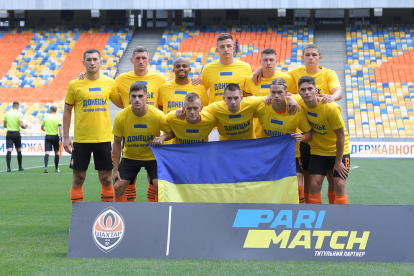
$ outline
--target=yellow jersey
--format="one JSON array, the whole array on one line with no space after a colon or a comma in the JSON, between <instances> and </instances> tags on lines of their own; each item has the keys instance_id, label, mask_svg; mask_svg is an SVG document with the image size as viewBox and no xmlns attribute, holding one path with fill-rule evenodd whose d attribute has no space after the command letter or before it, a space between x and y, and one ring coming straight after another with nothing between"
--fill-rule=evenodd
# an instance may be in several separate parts
<instances>
[{"instance_id":1,"label":"yellow jersey","mask_svg":"<svg viewBox=\"0 0 414 276\"><path fill-rule=\"evenodd\" d=\"M261 78L260 82L256 85L252 82L253 75L250 76L245 80L244 89L245 92L254 96L268 96L270 93L270 84L274 78L281 78L285 80L287 84L287 91L293 93L297 93L297 88L295 83L293 79L289 74L277 71L276 71L274 75L270 78ZM261 137L263 129L259 122L260 121L256 118L253 119L254 130L256 137Z\"/></svg>"},{"instance_id":2,"label":"yellow jersey","mask_svg":"<svg viewBox=\"0 0 414 276\"><path fill-rule=\"evenodd\" d=\"M128 106L117 114L114 120L114 124L112 134L118 137L124 137L125 139L124 143L123 156L128 159L139 160L156 160L150 147L150 145L154 138L160 136L160 131L170 132L171 130L162 111L152 106L148 106L147 113L141 117L136 116L133 112L131 106Z\"/></svg>"},{"instance_id":3,"label":"yellow jersey","mask_svg":"<svg viewBox=\"0 0 414 276\"><path fill-rule=\"evenodd\" d=\"M184 107L184 100L187 94L193 92L199 95L201 100L201 104L204 106L208 106L208 97L206 89L203 85L192 85L191 81L185 85L180 85L175 82L175 80L172 80L162 85L161 84L158 101L158 105L163 107L164 114L168 114L168 112Z\"/></svg>"},{"instance_id":4,"label":"yellow jersey","mask_svg":"<svg viewBox=\"0 0 414 276\"><path fill-rule=\"evenodd\" d=\"M147 85L147 90L149 98L146 105L150 105L158 107L158 100L159 88L163 83L167 82L166 78L160 74L150 71L144 76L139 76L135 75L134 71L130 71L122 74L118 76L115 80L121 96L124 108L130 105L129 98L129 94L131 85L136 82L141 82Z\"/></svg>"},{"instance_id":5,"label":"yellow jersey","mask_svg":"<svg viewBox=\"0 0 414 276\"><path fill-rule=\"evenodd\" d=\"M120 96L115 81L111 78L101 74L99 79L95 80L90 80L86 78L82 80L76 79L69 82L68 89L65 98L65 103L74 106L75 125L73 141L81 143L95 143L112 142L111 128L110 105L109 100L117 100Z\"/></svg>"},{"instance_id":6,"label":"yellow jersey","mask_svg":"<svg viewBox=\"0 0 414 276\"><path fill-rule=\"evenodd\" d=\"M249 64L239 60L240 59L235 59L233 63L229 65L224 65L220 64L218 60L212 62L206 65L205 66L202 71L202 75L201 79L206 89L210 89L209 96L210 100L209 102L210 104L218 101L222 101L223 99L224 88L230 83L235 83L239 85L243 92L244 81L248 76L252 75L252 71Z\"/></svg>"},{"instance_id":7,"label":"yellow jersey","mask_svg":"<svg viewBox=\"0 0 414 276\"><path fill-rule=\"evenodd\" d=\"M317 95L327 94L331 95L333 94L332 90L336 88L342 88L337 75L335 71L319 66L320 70L317 74L308 74L304 65L303 65L286 72L291 76L292 76L297 86L299 79L303 76L310 76L316 80Z\"/></svg>"},{"instance_id":8,"label":"yellow jersey","mask_svg":"<svg viewBox=\"0 0 414 276\"><path fill-rule=\"evenodd\" d=\"M256 139L253 129L252 121L253 115L256 109L259 105L264 99L264 97L244 97L241 102L239 111L235 113L230 112L225 102L223 101L213 103L208 106L204 109L214 115L218 120L219 141L229 140Z\"/></svg>"},{"instance_id":9,"label":"yellow jersey","mask_svg":"<svg viewBox=\"0 0 414 276\"><path fill-rule=\"evenodd\" d=\"M199 123L193 124L188 123L185 119L183 120L176 118L175 111L171 111L173 112L168 113L166 117L168 123L175 135L174 144L186 144L193 143L208 142L208 136L217 123L217 119L210 113L206 111L201 111L200 113L201 119Z\"/></svg>"},{"instance_id":10,"label":"yellow jersey","mask_svg":"<svg viewBox=\"0 0 414 276\"><path fill-rule=\"evenodd\" d=\"M282 112L278 113L274 111L272 105L266 105L263 103L261 103L256 110L253 116L258 119L263 127L263 129L260 137L271 137L276 136L289 135L295 132L307 132L311 130L311 126L308 122L304 109L301 109L293 115L290 115L286 110L286 109ZM299 143L296 143L296 147L295 156L300 157L299 147Z\"/></svg>"}]
</instances>

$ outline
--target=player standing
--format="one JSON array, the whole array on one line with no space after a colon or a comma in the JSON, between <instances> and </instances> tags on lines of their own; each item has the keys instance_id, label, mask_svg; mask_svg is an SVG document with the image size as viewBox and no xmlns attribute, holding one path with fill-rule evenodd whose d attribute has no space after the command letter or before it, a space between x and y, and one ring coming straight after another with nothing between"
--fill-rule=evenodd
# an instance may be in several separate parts
<instances>
[{"instance_id":1,"label":"player standing","mask_svg":"<svg viewBox=\"0 0 414 276\"><path fill-rule=\"evenodd\" d=\"M309 122L312 127L312 135L309 173L310 173L310 186L309 203L321 204L322 202L320 191L324 177L327 173L331 173L333 177L334 189L335 195L334 200L334 204L347 204L348 198L346 191L346 180L348 176L350 161L349 137L344 124L341 114L341 110L338 104L334 102L322 103L323 99L317 96L317 89L315 81L311 76L305 76L300 78L298 83L299 89L299 93L302 98L303 102L300 106L305 110Z\"/></svg>"},{"instance_id":2,"label":"player standing","mask_svg":"<svg viewBox=\"0 0 414 276\"><path fill-rule=\"evenodd\" d=\"M23 114L19 110L19 102L13 102L12 109L5 114L3 121L3 126L7 129L6 138L6 145L7 151L6 158L7 168L7 172L11 172L11 166L10 168L11 159L11 155L13 148L13 143L17 152L17 156L19 171L23 171L22 163L21 142L20 128L25 129L29 126L23 123Z\"/></svg>"},{"instance_id":3,"label":"player standing","mask_svg":"<svg viewBox=\"0 0 414 276\"><path fill-rule=\"evenodd\" d=\"M55 152L55 160L54 158L55 166L55 173L59 173L60 171L58 167L59 161L59 142L62 139L58 137L63 137L62 132L62 126L61 122L60 117L56 115L57 107L51 105L49 115L45 116L45 117L42 123L41 130L46 132L45 141L45 155L44 160L45 164L45 168L44 172L48 174L48 165L49 155L53 148Z\"/></svg>"},{"instance_id":4,"label":"player standing","mask_svg":"<svg viewBox=\"0 0 414 276\"><path fill-rule=\"evenodd\" d=\"M116 115L113 128L114 141L113 150L114 160L113 177L115 192L115 202L127 202L127 197L124 191L130 182L135 180L137 175L142 167L146 169L151 182L155 189L155 193L157 196L158 188L157 163L150 147L150 143L161 144L165 140L171 139L174 137L163 113L155 107L146 104L148 97L147 88L145 84L141 83L134 83L130 89L130 99L131 105L127 107ZM121 151L121 144L123 137L125 140L123 152L121 163L120 161ZM161 130L167 133L158 138ZM158 200L156 195L156 202Z\"/></svg>"},{"instance_id":5,"label":"player standing","mask_svg":"<svg viewBox=\"0 0 414 276\"><path fill-rule=\"evenodd\" d=\"M111 178L112 167L111 136L110 99L117 107L124 108L114 80L100 73L100 67L102 64L102 59L98 50L90 49L84 53L83 62L86 69L86 78L82 80L76 79L69 83L65 99L65 104L63 120L63 128L64 140L63 144L65 151L72 154L71 159L70 166L73 170L73 179L70 194L72 202L83 200L83 186L92 152L94 156L95 168L98 171L99 179L102 185L101 192L101 201L113 201L114 193ZM69 137L69 130L73 108L75 116L75 127L73 144Z\"/></svg>"}]
</instances>

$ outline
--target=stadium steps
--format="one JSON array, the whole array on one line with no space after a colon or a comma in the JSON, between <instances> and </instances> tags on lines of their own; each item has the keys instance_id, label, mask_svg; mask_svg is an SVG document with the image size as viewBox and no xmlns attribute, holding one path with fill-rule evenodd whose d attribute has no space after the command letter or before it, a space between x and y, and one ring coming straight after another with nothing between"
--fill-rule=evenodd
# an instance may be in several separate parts
<instances>
[{"instance_id":1,"label":"stadium steps","mask_svg":"<svg viewBox=\"0 0 414 276\"><path fill-rule=\"evenodd\" d=\"M315 30L314 42L321 50L322 60L320 64L325 67L334 70L337 74L342 87L342 94L343 98L337 103L341 106L342 114L347 130L348 128L348 120L346 100L345 71L345 64L347 64L346 49L346 41L345 30Z\"/></svg>"},{"instance_id":2,"label":"stadium steps","mask_svg":"<svg viewBox=\"0 0 414 276\"><path fill-rule=\"evenodd\" d=\"M139 46L142 46L147 49L151 58L152 58L159 44L165 29L166 28L138 28L134 33L123 56L120 61L117 72L116 77L124 72L128 72L133 70L133 66L130 61L134 49ZM111 102L111 119L113 123L115 115L121 110Z\"/></svg>"}]
</instances>

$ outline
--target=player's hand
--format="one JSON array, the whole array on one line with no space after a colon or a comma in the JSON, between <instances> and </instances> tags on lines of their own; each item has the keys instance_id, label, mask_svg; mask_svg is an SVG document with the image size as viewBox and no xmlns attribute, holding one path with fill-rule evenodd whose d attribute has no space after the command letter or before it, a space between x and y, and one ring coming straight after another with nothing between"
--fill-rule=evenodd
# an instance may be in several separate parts
<instances>
[{"instance_id":1,"label":"player's hand","mask_svg":"<svg viewBox=\"0 0 414 276\"><path fill-rule=\"evenodd\" d=\"M262 68L258 68L254 74L253 75L252 80L256 86L257 84L258 86L259 81L260 81L263 74L262 72Z\"/></svg>"},{"instance_id":2,"label":"player's hand","mask_svg":"<svg viewBox=\"0 0 414 276\"><path fill-rule=\"evenodd\" d=\"M199 77L195 77L191 79L193 85L196 85L203 84L201 79Z\"/></svg>"},{"instance_id":3,"label":"player's hand","mask_svg":"<svg viewBox=\"0 0 414 276\"><path fill-rule=\"evenodd\" d=\"M181 109L176 110L176 117L182 120L186 119L185 118L185 111L184 107Z\"/></svg>"},{"instance_id":4,"label":"player's hand","mask_svg":"<svg viewBox=\"0 0 414 276\"><path fill-rule=\"evenodd\" d=\"M272 102L270 94L269 96L267 96L264 100L264 102L266 105L270 105Z\"/></svg>"},{"instance_id":5,"label":"player's hand","mask_svg":"<svg viewBox=\"0 0 414 276\"><path fill-rule=\"evenodd\" d=\"M332 96L333 95L324 95L322 98L322 103L326 103L333 102L334 100Z\"/></svg>"},{"instance_id":6,"label":"player's hand","mask_svg":"<svg viewBox=\"0 0 414 276\"><path fill-rule=\"evenodd\" d=\"M85 78L86 74L86 72L84 72L80 73L77 77L77 79L82 80Z\"/></svg>"},{"instance_id":7,"label":"player's hand","mask_svg":"<svg viewBox=\"0 0 414 276\"><path fill-rule=\"evenodd\" d=\"M120 175L119 171L114 171L112 177L113 182L114 186L117 181L121 181Z\"/></svg>"},{"instance_id":8,"label":"player's hand","mask_svg":"<svg viewBox=\"0 0 414 276\"><path fill-rule=\"evenodd\" d=\"M26 123L24 127L26 130L28 128L28 124Z\"/></svg>"},{"instance_id":9,"label":"player's hand","mask_svg":"<svg viewBox=\"0 0 414 276\"><path fill-rule=\"evenodd\" d=\"M345 180L347 178L349 170L345 168L344 164L341 162L336 162L333 168L333 172L337 171L341 179Z\"/></svg>"},{"instance_id":10,"label":"player's hand","mask_svg":"<svg viewBox=\"0 0 414 276\"><path fill-rule=\"evenodd\" d=\"M296 142L302 142L303 140L303 135L300 133L292 133L291 136L293 139L296 139Z\"/></svg>"},{"instance_id":11,"label":"player's hand","mask_svg":"<svg viewBox=\"0 0 414 276\"><path fill-rule=\"evenodd\" d=\"M287 103L287 110L290 115L292 115L297 114L295 113L299 111L299 105L295 100L293 97L286 97L288 98Z\"/></svg>"},{"instance_id":12,"label":"player's hand","mask_svg":"<svg viewBox=\"0 0 414 276\"><path fill-rule=\"evenodd\" d=\"M73 146L73 144L71 140L69 139L71 138L66 138L68 139L64 139L63 144L64 150L70 154L72 154Z\"/></svg>"},{"instance_id":13,"label":"player's hand","mask_svg":"<svg viewBox=\"0 0 414 276\"><path fill-rule=\"evenodd\" d=\"M154 146L154 147L162 144L163 143L165 138L162 136L158 137L156 137L153 139L152 146Z\"/></svg>"}]
</instances>

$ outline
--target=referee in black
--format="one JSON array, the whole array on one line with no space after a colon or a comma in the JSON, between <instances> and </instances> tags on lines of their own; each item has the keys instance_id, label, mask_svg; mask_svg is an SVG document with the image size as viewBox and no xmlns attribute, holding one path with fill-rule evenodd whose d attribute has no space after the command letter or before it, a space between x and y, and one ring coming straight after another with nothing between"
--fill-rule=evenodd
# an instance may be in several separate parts
<instances>
[{"instance_id":1,"label":"referee in black","mask_svg":"<svg viewBox=\"0 0 414 276\"><path fill-rule=\"evenodd\" d=\"M19 168L19 171L23 171L24 169L22 166L21 141L20 128L25 129L29 126L23 123L23 114L19 110L19 102L13 102L12 109L5 114L3 121L3 126L7 129L6 140L7 155L6 156L7 168L7 172L11 172L10 164L11 162L11 155L13 148L13 143L17 151L17 156Z\"/></svg>"},{"instance_id":2,"label":"referee in black","mask_svg":"<svg viewBox=\"0 0 414 276\"><path fill-rule=\"evenodd\" d=\"M55 172L58 173L60 172L58 165L59 163L59 144L62 140L62 125L60 117L56 115L57 107L55 106L51 106L48 115L43 119L41 129L46 132L45 141L45 158L44 156L45 168L44 173L48 173L48 165L49 155L52 150L52 146L55 153L55 157L54 161L55 165Z\"/></svg>"}]
</instances>

